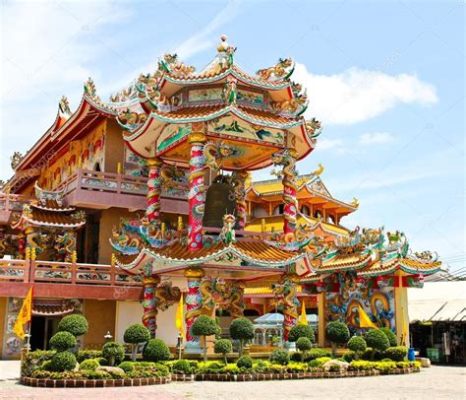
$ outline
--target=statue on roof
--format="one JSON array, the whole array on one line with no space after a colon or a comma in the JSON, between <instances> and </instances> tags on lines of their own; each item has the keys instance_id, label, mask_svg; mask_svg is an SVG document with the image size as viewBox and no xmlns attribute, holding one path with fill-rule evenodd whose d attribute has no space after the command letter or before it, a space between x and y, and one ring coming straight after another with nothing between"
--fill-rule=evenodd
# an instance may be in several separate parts
<instances>
[{"instance_id":1,"label":"statue on roof","mask_svg":"<svg viewBox=\"0 0 466 400\"><path fill-rule=\"evenodd\" d=\"M291 76L294 71L294 61L290 58L280 58L277 64L269 68L261 69L257 71L257 75L262 79L268 81L272 81L287 80Z\"/></svg>"},{"instance_id":2,"label":"statue on roof","mask_svg":"<svg viewBox=\"0 0 466 400\"><path fill-rule=\"evenodd\" d=\"M62 115L67 116L71 115L71 110L69 104L68 98L66 96L62 96L62 97L59 102L59 111Z\"/></svg>"},{"instance_id":3,"label":"statue on roof","mask_svg":"<svg viewBox=\"0 0 466 400\"><path fill-rule=\"evenodd\" d=\"M234 225L235 227L236 220L235 216L231 214L225 214L223 218L223 227L221 231L220 236L221 240L226 244L229 245L236 242Z\"/></svg>"},{"instance_id":4,"label":"statue on roof","mask_svg":"<svg viewBox=\"0 0 466 400\"><path fill-rule=\"evenodd\" d=\"M19 152L17 151L16 150L10 158L11 162L11 164L10 164L12 169L15 170L20 163L24 156Z\"/></svg>"},{"instance_id":5,"label":"statue on roof","mask_svg":"<svg viewBox=\"0 0 466 400\"><path fill-rule=\"evenodd\" d=\"M324 171L325 169L323 165L324 164L318 163L318 168L314 170L311 174L315 176L320 176Z\"/></svg>"},{"instance_id":6,"label":"statue on roof","mask_svg":"<svg viewBox=\"0 0 466 400\"><path fill-rule=\"evenodd\" d=\"M87 81L84 84L84 93L89 96L89 97L94 98L97 96L95 83L94 82L90 76Z\"/></svg>"}]
</instances>

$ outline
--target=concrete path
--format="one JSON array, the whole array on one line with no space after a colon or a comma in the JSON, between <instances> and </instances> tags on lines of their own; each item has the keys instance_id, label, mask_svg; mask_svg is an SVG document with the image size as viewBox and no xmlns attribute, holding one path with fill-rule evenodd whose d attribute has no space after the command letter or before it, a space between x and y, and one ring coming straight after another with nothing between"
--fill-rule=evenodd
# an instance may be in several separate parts
<instances>
[{"instance_id":1,"label":"concrete path","mask_svg":"<svg viewBox=\"0 0 466 400\"><path fill-rule=\"evenodd\" d=\"M106 399L116 400L121 399L130 400L134 399L149 400L223 400L300 400L304 399L385 400L462 400L466 399L466 368L456 367L433 367L416 374L357 378L325 379L251 382L203 382L185 383L177 382L166 385L97 389L57 389L33 388L20 385L12 381L0 381L0 399L45 400Z\"/></svg>"},{"instance_id":2,"label":"concrete path","mask_svg":"<svg viewBox=\"0 0 466 400\"><path fill-rule=\"evenodd\" d=\"M9 380L14 380L19 379L20 373L20 361L14 361L0 360L0 381Z\"/></svg>"}]
</instances>

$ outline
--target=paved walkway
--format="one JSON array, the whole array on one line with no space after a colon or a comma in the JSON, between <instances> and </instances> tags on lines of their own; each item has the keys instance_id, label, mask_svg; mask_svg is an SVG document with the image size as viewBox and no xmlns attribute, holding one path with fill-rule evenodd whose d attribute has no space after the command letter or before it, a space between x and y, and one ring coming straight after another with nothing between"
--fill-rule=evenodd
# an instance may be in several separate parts
<instances>
[{"instance_id":1,"label":"paved walkway","mask_svg":"<svg viewBox=\"0 0 466 400\"><path fill-rule=\"evenodd\" d=\"M19 379L20 371L20 361L12 361L0 360L0 381L9 380L14 380Z\"/></svg>"},{"instance_id":2,"label":"paved walkway","mask_svg":"<svg viewBox=\"0 0 466 400\"><path fill-rule=\"evenodd\" d=\"M246 382L216 382L172 383L167 385L153 386L98 389L51 389L26 387L11 381L0 381L0 399L44 400L105 399L117 400L121 399L130 400L134 399L149 400L225 400L285 400L319 399L396 400L464 400L466 396L466 368L457 367L433 367L416 374L357 378Z\"/></svg>"}]
</instances>

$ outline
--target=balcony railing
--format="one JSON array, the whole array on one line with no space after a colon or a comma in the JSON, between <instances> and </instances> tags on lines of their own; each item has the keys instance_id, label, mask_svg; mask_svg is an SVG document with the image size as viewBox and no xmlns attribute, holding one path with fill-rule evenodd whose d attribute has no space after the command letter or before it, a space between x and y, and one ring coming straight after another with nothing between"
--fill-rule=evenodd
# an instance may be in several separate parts
<instances>
[{"instance_id":1,"label":"balcony railing","mask_svg":"<svg viewBox=\"0 0 466 400\"><path fill-rule=\"evenodd\" d=\"M21 195L12 194L0 192L0 224L4 224L8 222L10 218L12 212L16 211L21 212L23 208L23 205L31 201L29 199Z\"/></svg>"},{"instance_id":2,"label":"balcony railing","mask_svg":"<svg viewBox=\"0 0 466 400\"><path fill-rule=\"evenodd\" d=\"M47 261L11 260L0 259L0 282L44 283L55 283L85 285L116 286L141 286L141 278L137 275L130 275L119 269L110 265L59 262Z\"/></svg>"}]
</instances>

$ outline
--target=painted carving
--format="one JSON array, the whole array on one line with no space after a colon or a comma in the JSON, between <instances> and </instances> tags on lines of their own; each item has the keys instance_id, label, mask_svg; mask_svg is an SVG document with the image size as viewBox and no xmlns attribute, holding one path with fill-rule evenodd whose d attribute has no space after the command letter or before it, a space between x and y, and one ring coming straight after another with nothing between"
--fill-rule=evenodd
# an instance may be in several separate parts
<instances>
[{"instance_id":1,"label":"painted carving","mask_svg":"<svg viewBox=\"0 0 466 400\"><path fill-rule=\"evenodd\" d=\"M284 59L280 58L277 64L271 67L263 69L258 70L257 74L261 79L269 81L287 80L292 74L294 70L294 63L292 59L288 58Z\"/></svg>"}]
</instances>

